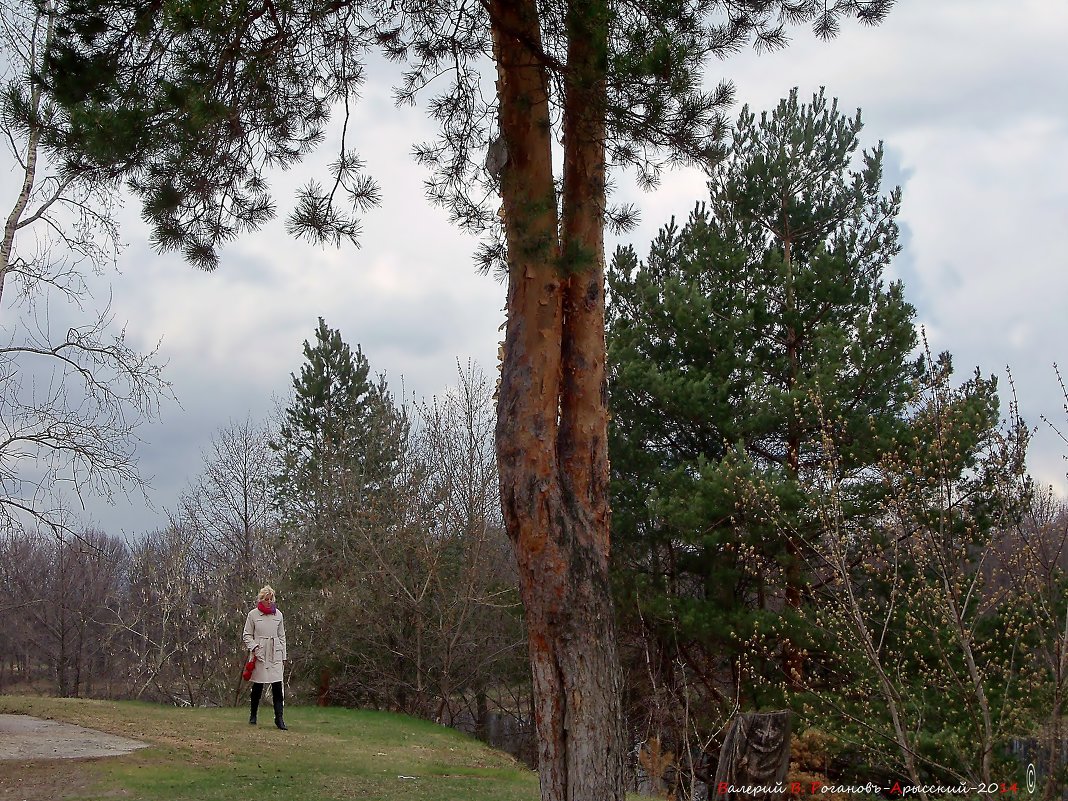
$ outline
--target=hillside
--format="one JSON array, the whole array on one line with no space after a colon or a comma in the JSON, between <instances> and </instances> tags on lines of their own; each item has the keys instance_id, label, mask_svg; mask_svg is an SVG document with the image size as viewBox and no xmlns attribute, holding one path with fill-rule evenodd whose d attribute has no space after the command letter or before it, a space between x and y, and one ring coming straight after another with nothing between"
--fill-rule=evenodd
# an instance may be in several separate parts
<instances>
[{"instance_id":1,"label":"hillside","mask_svg":"<svg viewBox=\"0 0 1068 801\"><path fill-rule=\"evenodd\" d=\"M0 797L25 801L65 799L89 800L127 798L143 801L246 801L251 797L292 801L401 801L490 801L532 801L538 797L537 776L507 756L461 734L432 723L390 713L318 707L286 707L287 733L276 730L266 715L257 728L248 725L246 708L182 709L142 703L0 696L0 713L19 713L81 725L147 742L151 746L125 756L82 760L0 761Z\"/></svg>"}]
</instances>

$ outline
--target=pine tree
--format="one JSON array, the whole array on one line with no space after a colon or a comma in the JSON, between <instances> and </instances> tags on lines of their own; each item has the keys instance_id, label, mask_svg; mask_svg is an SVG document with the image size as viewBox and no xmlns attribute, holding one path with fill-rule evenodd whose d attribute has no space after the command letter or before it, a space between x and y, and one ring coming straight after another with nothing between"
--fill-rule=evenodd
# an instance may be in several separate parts
<instances>
[{"instance_id":1,"label":"pine tree","mask_svg":"<svg viewBox=\"0 0 1068 801\"><path fill-rule=\"evenodd\" d=\"M883 274L898 250L899 189L881 195L882 146L857 155L861 116L846 117L820 91L807 105L799 102L796 90L775 109L757 118L747 107L739 117L727 158L713 171L708 204L699 204L681 231L673 221L659 233L643 263L630 248L618 251L610 269L609 349L614 526L628 595L638 589L646 615L665 622L701 656L691 661L710 678L729 665L734 684L753 705L760 705L759 688L744 678L745 665L799 688L804 677L802 608L806 579L804 543L820 525L807 502L831 469L846 492L843 514L858 527L875 516L883 487L869 478L870 468L913 436L908 404L927 377L924 362L913 355L918 342L913 307L905 301L901 283L885 283ZM768 495L778 514L774 521L750 514L755 488ZM781 663L776 670L761 652Z\"/></svg>"},{"instance_id":2,"label":"pine tree","mask_svg":"<svg viewBox=\"0 0 1068 801\"><path fill-rule=\"evenodd\" d=\"M293 398L284 415L278 438L271 446L281 455L278 473L274 478L275 498L287 534L324 571L344 568L338 560L345 547L346 531L368 507L382 505L395 484L408 433L408 423L403 411L395 407L384 378L371 382L369 362L358 345L354 353L338 331L329 327L320 317L314 345L306 340L300 376L293 376Z\"/></svg>"},{"instance_id":3,"label":"pine tree","mask_svg":"<svg viewBox=\"0 0 1068 801\"><path fill-rule=\"evenodd\" d=\"M709 202L697 206L685 226L666 225L641 263L632 249L619 250L608 274L612 487L617 572L623 608L651 628L662 657L686 661L724 713L737 701L751 708L789 703L859 749L872 776L888 768L918 784L927 779L982 782L996 773L997 751L1035 681L1019 656L1030 646L1015 599L998 589L991 543L1015 518L1028 489L1022 479L1027 429L1019 420L1000 425L996 381L978 374L955 386L951 358L921 351L913 308L885 274L898 252L899 189L882 194L882 147L859 152L860 114L845 116L820 92L804 105L794 92L768 114L741 113L727 157L712 174Z\"/></svg>"},{"instance_id":4,"label":"pine tree","mask_svg":"<svg viewBox=\"0 0 1068 801\"><path fill-rule=\"evenodd\" d=\"M403 518L404 472L409 426L406 414L395 406L383 376L372 382L369 362L358 345L354 352L339 333L319 318L314 343L304 341L304 361L299 376L292 376L293 395L272 448L279 454L278 471L272 480L290 574L285 587L299 612L294 629L304 642L304 666L319 677L319 703L327 703L336 673L345 669L338 640L355 625L359 611L340 601L355 594L353 589L368 579L356 568L367 561L359 559L369 535L386 541L395 536Z\"/></svg>"}]
</instances>

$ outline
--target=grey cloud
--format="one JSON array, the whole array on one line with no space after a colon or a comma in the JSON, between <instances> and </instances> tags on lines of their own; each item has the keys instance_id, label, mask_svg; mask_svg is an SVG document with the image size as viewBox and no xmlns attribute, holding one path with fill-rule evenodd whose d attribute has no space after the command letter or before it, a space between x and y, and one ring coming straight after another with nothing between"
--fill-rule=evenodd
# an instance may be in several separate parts
<instances>
[{"instance_id":1,"label":"grey cloud","mask_svg":"<svg viewBox=\"0 0 1068 801\"><path fill-rule=\"evenodd\" d=\"M761 56L747 54L711 65L710 80L728 77L736 82L739 102L766 109L796 85L807 95L822 85L848 109L863 107L866 145L886 140L886 185L903 184L902 251L893 269L931 330L933 350L951 349L962 377L976 364L989 373L1012 363L1026 418L1036 424L1041 414L1064 421L1050 364L1067 361L1068 319L1061 308L1068 293L1068 274L1059 240L1067 214L1068 107L1062 76L1068 72L1068 8L1039 0L1007 4L998 0L900 0L882 26L870 29L849 26L836 41L822 43L800 30L788 50ZM435 131L420 109L394 109L388 91L392 67L375 64L350 122L354 144L382 185L384 206L365 215L362 248L331 251L291 241L279 221L228 246L214 275L197 274L173 256L159 257L150 250L133 201L126 205L128 248L115 287L117 313L146 344L161 338L183 409L166 409L163 423L147 431L142 457L146 473L155 473L157 506L167 506L200 466L200 452L226 421L270 412L273 397L287 394L290 373L299 369L301 346L321 314L352 343L361 343L375 371L385 371L393 390L420 395L438 394L455 380L455 359L473 356L488 373L495 368L504 291L493 279L477 276L470 265L474 242L450 226L444 213L424 201L423 172L410 158L411 144L433 138ZM643 223L626 238L640 253L673 212L682 219L705 194L701 173L686 171L669 175L657 193L641 194L621 175L616 199L639 203ZM336 138L298 169L271 177L283 214L296 187L326 173ZM1064 481L1063 443L1041 436L1031 461L1043 481ZM116 508L106 511L110 526L143 531L163 520L156 510Z\"/></svg>"}]
</instances>

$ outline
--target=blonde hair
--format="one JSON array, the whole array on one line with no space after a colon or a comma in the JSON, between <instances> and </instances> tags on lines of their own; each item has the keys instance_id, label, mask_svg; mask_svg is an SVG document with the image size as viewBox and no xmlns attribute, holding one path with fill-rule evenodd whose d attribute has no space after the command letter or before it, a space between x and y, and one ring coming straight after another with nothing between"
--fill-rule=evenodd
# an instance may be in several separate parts
<instances>
[{"instance_id":1,"label":"blonde hair","mask_svg":"<svg viewBox=\"0 0 1068 801\"><path fill-rule=\"evenodd\" d=\"M266 585L259 590L257 601L260 602L273 602L275 599L275 591L270 585Z\"/></svg>"}]
</instances>

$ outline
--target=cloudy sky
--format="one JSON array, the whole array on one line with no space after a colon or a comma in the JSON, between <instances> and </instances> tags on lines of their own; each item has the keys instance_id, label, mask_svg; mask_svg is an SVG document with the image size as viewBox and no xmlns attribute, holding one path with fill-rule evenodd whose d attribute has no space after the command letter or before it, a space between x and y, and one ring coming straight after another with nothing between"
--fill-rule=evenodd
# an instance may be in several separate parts
<instances>
[{"instance_id":1,"label":"cloudy sky","mask_svg":"<svg viewBox=\"0 0 1068 801\"><path fill-rule=\"evenodd\" d=\"M1068 426L1052 365L1058 360L1068 369L1068 266L1064 244L1068 216L1068 4L1055 0L902 0L877 29L848 25L832 43L817 42L807 30L796 30L790 48L770 55L743 54L711 65L710 80L731 79L739 102L765 110L797 85L804 99L822 86L847 110L863 108L864 146L884 140L888 181L903 186L902 230L905 247L891 274L902 279L935 351L950 349L962 377L976 368L1001 375L1011 365L1026 420L1040 427L1030 466L1041 481L1064 487L1066 447L1041 427L1040 414ZM360 342L375 371L385 371L393 388L424 397L440 392L455 380L457 360L472 359L493 370L502 319L503 286L472 269L473 241L450 227L443 212L423 200L423 171L409 158L412 144L432 138L434 130L420 109L394 109L387 80L367 85L355 120L358 147L383 189L383 205L366 216L361 249L326 250L289 240L278 222L227 247L216 273L199 273L174 256L153 253L132 200L123 213L126 247L111 283L114 309L133 342L148 348L158 341L179 403L163 406L160 422L142 430L141 468L153 479L153 503L93 504L87 513L106 530L133 535L158 526L188 480L196 474L214 432L230 420L264 419L288 390L291 372L299 371L302 345L321 315L353 344ZM623 239L644 253L653 234L674 214L683 218L706 191L702 174L678 171L653 194L640 193L621 177L619 200L634 200L642 209L642 224ZM313 163L275 180L283 209L287 192L319 169Z\"/></svg>"}]
</instances>

